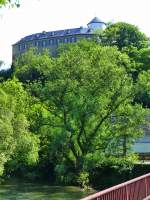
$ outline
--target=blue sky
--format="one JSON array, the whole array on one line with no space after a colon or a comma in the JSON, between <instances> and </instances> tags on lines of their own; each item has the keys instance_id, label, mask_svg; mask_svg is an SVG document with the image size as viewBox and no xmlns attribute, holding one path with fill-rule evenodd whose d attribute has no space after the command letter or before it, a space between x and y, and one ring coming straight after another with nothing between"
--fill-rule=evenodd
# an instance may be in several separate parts
<instances>
[{"instance_id":1,"label":"blue sky","mask_svg":"<svg viewBox=\"0 0 150 200\"><path fill-rule=\"evenodd\" d=\"M143 32L148 36L150 36L150 23L149 25L150 13L149 9L150 7L150 0L21 0L21 4L20 8L12 8L10 9L6 8L0 10L0 60L3 60L6 64L7 68L11 63L11 56L12 52L11 45L19 40L26 35L38 32L55 30L85 26L90 20L96 16L105 22L113 21L114 22L122 21L130 23L138 26L142 32Z\"/></svg>"}]
</instances>

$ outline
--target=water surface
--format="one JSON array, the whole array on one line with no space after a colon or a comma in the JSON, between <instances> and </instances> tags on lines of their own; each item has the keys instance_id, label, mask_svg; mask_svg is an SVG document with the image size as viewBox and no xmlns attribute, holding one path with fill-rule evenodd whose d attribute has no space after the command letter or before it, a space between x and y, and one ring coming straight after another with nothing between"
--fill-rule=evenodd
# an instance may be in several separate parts
<instances>
[{"instance_id":1,"label":"water surface","mask_svg":"<svg viewBox=\"0 0 150 200\"><path fill-rule=\"evenodd\" d=\"M83 197L87 196L89 193L82 191L80 188L71 186L64 187L58 186L52 186L40 184L22 183L20 183L15 184L6 184L0 185L0 200L78 200Z\"/></svg>"}]
</instances>

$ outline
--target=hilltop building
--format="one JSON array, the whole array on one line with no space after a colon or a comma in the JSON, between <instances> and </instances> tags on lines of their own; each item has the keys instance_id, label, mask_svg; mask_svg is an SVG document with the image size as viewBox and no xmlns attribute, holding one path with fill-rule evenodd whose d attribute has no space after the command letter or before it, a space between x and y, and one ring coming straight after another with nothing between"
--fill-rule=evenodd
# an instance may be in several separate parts
<instances>
[{"instance_id":1,"label":"hilltop building","mask_svg":"<svg viewBox=\"0 0 150 200\"><path fill-rule=\"evenodd\" d=\"M49 49L50 53L53 55L54 55L57 47L61 44L69 43L73 43L83 38L90 39L92 38L94 34L97 29L104 29L106 25L105 22L102 21L96 17L90 21L85 28L83 27L69 29L53 31L48 32L44 31L40 33L36 33L31 35L29 35L23 38L19 41L13 45L13 59L15 58L26 51L30 48L32 47L36 47L37 48L39 52L44 49Z\"/></svg>"}]
</instances>

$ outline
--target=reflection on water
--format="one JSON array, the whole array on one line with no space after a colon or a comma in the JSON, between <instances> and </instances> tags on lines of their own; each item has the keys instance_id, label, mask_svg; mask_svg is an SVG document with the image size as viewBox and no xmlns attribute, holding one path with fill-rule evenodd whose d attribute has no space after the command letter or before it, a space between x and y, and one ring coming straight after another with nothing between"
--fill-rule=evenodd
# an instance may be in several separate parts
<instances>
[{"instance_id":1,"label":"reflection on water","mask_svg":"<svg viewBox=\"0 0 150 200\"><path fill-rule=\"evenodd\" d=\"M78 200L83 197L87 196L88 194L82 191L81 190L80 188L76 187L69 186L65 187L55 186L42 185L36 184L26 183L24 183L19 184L8 184L0 185L0 200Z\"/></svg>"}]
</instances>

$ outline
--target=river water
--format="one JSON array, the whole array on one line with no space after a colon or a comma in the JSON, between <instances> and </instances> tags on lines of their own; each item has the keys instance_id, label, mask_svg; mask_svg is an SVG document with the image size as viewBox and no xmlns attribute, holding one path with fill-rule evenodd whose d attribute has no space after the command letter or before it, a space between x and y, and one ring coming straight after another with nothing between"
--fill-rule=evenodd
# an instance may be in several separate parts
<instances>
[{"instance_id":1,"label":"river water","mask_svg":"<svg viewBox=\"0 0 150 200\"><path fill-rule=\"evenodd\" d=\"M56 186L52 186L40 184L23 183L11 184L7 184L9 183L0 185L0 200L78 200L83 197L87 196L89 193L82 191L80 188L71 186L64 187Z\"/></svg>"}]
</instances>

